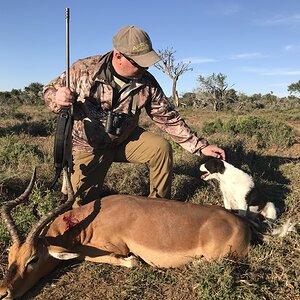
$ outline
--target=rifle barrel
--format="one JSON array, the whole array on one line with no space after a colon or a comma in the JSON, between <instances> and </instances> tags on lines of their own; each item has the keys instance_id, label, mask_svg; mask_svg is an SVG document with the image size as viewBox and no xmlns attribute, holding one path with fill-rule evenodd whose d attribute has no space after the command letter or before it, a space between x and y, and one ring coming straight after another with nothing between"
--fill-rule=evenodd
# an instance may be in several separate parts
<instances>
[{"instance_id":1,"label":"rifle barrel","mask_svg":"<svg viewBox=\"0 0 300 300\"><path fill-rule=\"evenodd\" d=\"M65 12L66 16L66 87L70 88L70 66L69 43L69 26L70 12L69 8L66 8Z\"/></svg>"}]
</instances>

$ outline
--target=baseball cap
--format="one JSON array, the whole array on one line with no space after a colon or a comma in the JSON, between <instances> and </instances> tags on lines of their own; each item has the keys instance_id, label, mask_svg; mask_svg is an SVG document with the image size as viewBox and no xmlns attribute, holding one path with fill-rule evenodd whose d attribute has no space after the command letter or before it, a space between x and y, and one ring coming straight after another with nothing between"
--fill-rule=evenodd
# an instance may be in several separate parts
<instances>
[{"instance_id":1,"label":"baseball cap","mask_svg":"<svg viewBox=\"0 0 300 300\"><path fill-rule=\"evenodd\" d=\"M158 62L160 58L154 50L153 51L152 44L150 38L147 33L143 30L135 26L125 26L119 30L113 38L113 42L114 48L121 52L123 54L135 61L139 65L146 68Z\"/></svg>"}]
</instances>

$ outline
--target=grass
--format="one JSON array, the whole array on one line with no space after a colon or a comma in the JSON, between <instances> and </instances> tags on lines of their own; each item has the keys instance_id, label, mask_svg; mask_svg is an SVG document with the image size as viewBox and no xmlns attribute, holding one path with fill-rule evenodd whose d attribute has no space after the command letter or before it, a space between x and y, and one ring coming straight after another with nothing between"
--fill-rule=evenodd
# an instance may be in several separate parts
<instances>
[{"instance_id":1,"label":"grass","mask_svg":"<svg viewBox=\"0 0 300 300\"><path fill-rule=\"evenodd\" d=\"M284 238L271 238L269 242L252 248L248 256L236 262L226 259L214 262L199 260L180 268L163 270L153 268L143 263L133 270L87 262L80 263L76 261L65 262L23 297L25 299L109 299L117 300L142 299L172 299L176 300L203 299L207 300L232 299L280 299L289 300L300 299L300 243L299 232L294 232ZM24 190L28 183L34 166L38 167L38 181L28 203L15 209L14 214L22 232L26 233L37 219L55 206L59 198L58 185L56 191L50 192L46 190L54 175L52 152L55 118L44 107L24 106L7 106L0 109L0 197L2 202L16 197ZM268 198L276 203L282 212L277 224L281 224L290 217L299 222L300 176L300 149L299 144L288 143L283 145L277 137L282 128L291 128L294 135L299 137L300 124L299 119L299 111L265 112L260 111L256 115L263 124L273 116L280 124L275 132L276 136L271 143L265 143L262 148L257 137L240 132L213 131L205 134L211 143L217 143L225 149L228 161L251 173L259 185L263 187ZM198 166L205 158L188 154L171 141L175 161L172 192L172 198L197 203L221 204L221 196L216 183L212 182L208 184L200 181ZM147 165L114 163L111 168L106 179L103 194L122 193L126 194L147 195L149 171ZM206 131L204 123L225 123L229 120L254 120L247 114L202 112L188 109L180 111L186 120L200 135ZM7 255L5 249L10 245L9 236L4 225L0 222L0 263L2 274L6 269ZM149 131L160 132L144 115L141 121ZM273 130L273 123L268 123L268 132Z\"/></svg>"}]
</instances>

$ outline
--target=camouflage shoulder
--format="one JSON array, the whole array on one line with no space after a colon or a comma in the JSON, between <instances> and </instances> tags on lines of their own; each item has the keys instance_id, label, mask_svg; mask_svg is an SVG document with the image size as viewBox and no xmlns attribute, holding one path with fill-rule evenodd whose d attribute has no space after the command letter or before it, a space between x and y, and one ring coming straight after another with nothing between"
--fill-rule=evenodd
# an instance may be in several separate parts
<instances>
[{"instance_id":1,"label":"camouflage shoulder","mask_svg":"<svg viewBox=\"0 0 300 300\"><path fill-rule=\"evenodd\" d=\"M94 55L96 56L91 56L84 58L79 59L76 61L75 61L73 65L77 65L92 64L98 63L101 59L103 55Z\"/></svg>"}]
</instances>

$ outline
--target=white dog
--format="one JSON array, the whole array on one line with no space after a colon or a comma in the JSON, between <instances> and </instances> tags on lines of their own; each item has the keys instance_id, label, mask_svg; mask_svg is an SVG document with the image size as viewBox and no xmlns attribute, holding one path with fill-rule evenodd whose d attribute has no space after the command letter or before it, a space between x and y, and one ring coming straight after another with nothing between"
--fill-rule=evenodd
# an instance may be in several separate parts
<instances>
[{"instance_id":1,"label":"white dog","mask_svg":"<svg viewBox=\"0 0 300 300\"><path fill-rule=\"evenodd\" d=\"M206 181L212 179L218 180L223 197L225 209L237 211L239 215L245 216L249 211L256 214L259 213L266 219L270 221L275 221L277 217L276 209L273 203L269 202L260 195L255 185L252 177L243 171L235 167L227 162L220 159L212 158L200 166L200 171L203 172L200 178Z\"/></svg>"}]
</instances>

